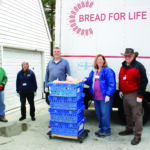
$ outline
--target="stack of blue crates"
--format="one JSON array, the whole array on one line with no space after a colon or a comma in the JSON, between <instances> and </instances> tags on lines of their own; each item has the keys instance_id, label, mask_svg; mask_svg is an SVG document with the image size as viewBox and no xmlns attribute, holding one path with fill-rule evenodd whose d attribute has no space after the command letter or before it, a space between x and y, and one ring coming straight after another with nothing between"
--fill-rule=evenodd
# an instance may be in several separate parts
<instances>
[{"instance_id":1,"label":"stack of blue crates","mask_svg":"<svg viewBox=\"0 0 150 150\"><path fill-rule=\"evenodd\" d=\"M50 91L49 99L50 103L50 109L49 107L50 116L50 120L49 124L51 125L51 134L54 135L69 136L74 137L78 137L78 136L84 129L84 121L85 123L84 112L85 106L83 105L84 97L85 96L83 92L83 90L84 82L80 82L76 84L58 83L48 83L48 84Z\"/></svg>"}]
</instances>

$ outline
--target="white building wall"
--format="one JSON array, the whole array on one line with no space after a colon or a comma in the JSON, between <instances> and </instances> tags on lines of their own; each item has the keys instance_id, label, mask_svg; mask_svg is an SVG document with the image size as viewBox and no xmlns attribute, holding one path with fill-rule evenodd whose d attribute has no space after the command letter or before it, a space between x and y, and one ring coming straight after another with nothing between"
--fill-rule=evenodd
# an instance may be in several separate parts
<instances>
[{"instance_id":1,"label":"white building wall","mask_svg":"<svg viewBox=\"0 0 150 150\"><path fill-rule=\"evenodd\" d=\"M0 66L2 66L3 53L3 48L4 47L0 46Z\"/></svg>"},{"instance_id":2,"label":"white building wall","mask_svg":"<svg viewBox=\"0 0 150 150\"><path fill-rule=\"evenodd\" d=\"M47 27L44 21L45 21L45 16L43 15L43 11L41 5L41 0L0 0L0 32L1 36L0 43L6 45L26 48L33 49L44 50L46 54L46 60L48 56L49 58L50 48L50 36L48 30L47 32Z\"/></svg>"},{"instance_id":3,"label":"white building wall","mask_svg":"<svg viewBox=\"0 0 150 150\"><path fill-rule=\"evenodd\" d=\"M14 107L18 106L18 104L11 103L14 97L17 103L17 98L15 94L15 87L16 89L15 81L17 73L20 69L20 65L22 61L26 60L33 66L32 70L34 71L37 76L38 84L40 84L37 94L36 100L42 98L43 84L45 76L45 69L48 62L50 58L50 45L51 39L49 31L44 12L41 0L0 0L0 66L2 65L7 73L8 71L8 83L6 87L5 93L7 93L6 98L6 110L11 109ZM15 66L15 72L11 73L13 66ZM12 62L7 60L12 59ZM14 91L12 93L11 87ZM38 73L41 72L41 74ZM19 104L19 99L18 102Z\"/></svg>"}]
</instances>

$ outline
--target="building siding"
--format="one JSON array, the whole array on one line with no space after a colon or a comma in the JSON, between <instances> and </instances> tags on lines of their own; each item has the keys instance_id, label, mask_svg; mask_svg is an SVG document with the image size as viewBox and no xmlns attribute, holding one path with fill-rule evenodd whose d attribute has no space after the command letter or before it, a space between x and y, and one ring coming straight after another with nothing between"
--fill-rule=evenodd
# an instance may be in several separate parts
<instances>
[{"instance_id":1,"label":"building siding","mask_svg":"<svg viewBox=\"0 0 150 150\"><path fill-rule=\"evenodd\" d=\"M42 13L41 0L0 0L0 44L3 45L19 47L32 49L39 50L43 50L45 53L44 63L45 65L49 61L50 57L50 36L48 32L47 31L43 13ZM44 68L46 67L46 65L45 66L44 64Z\"/></svg>"},{"instance_id":2,"label":"building siding","mask_svg":"<svg viewBox=\"0 0 150 150\"><path fill-rule=\"evenodd\" d=\"M13 98L19 102L15 92L15 81L17 72L20 68L20 62L26 60L34 66L34 70L37 75L39 81L38 81L40 85L38 90L38 94L36 99L42 98L43 84L42 82L44 81L45 75L46 66L50 58L50 45L51 39L47 24L44 13L43 8L41 4L41 0L0 0L0 66L3 66L8 74L9 78L5 93L7 92L6 99L7 110L12 109L20 104L15 101L16 104L14 104ZM13 74L10 73L14 71L14 67L16 68ZM14 61L7 61L11 59ZM41 74L37 73L41 72Z\"/></svg>"},{"instance_id":3,"label":"building siding","mask_svg":"<svg viewBox=\"0 0 150 150\"><path fill-rule=\"evenodd\" d=\"M39 0L1 0L0 7L0 29L1 39L0 43L6 45L14 45L20 47L29 47L33 49L45 50L47 56L48 55L49 57L50 48L50 44L49 46L50 40L48 34L46 30L45 24L41 9Z\"/></svg>"}]
</instances>

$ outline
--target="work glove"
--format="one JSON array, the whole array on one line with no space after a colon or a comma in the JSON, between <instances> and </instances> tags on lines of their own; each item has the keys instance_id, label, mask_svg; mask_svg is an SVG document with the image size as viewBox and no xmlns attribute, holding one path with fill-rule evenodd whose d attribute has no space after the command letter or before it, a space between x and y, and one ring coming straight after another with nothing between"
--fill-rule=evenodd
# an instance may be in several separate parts
<instances>
[{"instance_id":1,"label":"work glove","mask_svg":"<svg viewBox=\"0 0 150 150\"><path fill-rule=\"evenodd\" d=\"M142 102L142 98L137 97L137 102L141 103Z\"/></svg>"},{"instance_id":2,"label":"work glove","mask_svg":"<svg viewBox=\"0 0 150 150\"><path fill-rule=\"evenodd\" d=\"M106 96L105 99L105 103L109 102L110 101L110 97L108 96Z\"/></svg>"},{"instance_id":3,"label":"work glove","mask_svg":"<svg viewBox=\"0 0 150 150\"><path fill-rule=\"evenodd\" d=\"M86 82L88 80L85 78L81 80L84 82Z\"/></svg>"},{"instance_id":4,"label":"work glove","mask_svg":"<svg viewBox=\"0 0 150 150\"><path fill-rule=\"evenodd\" d=\"M122 100L123 97L123 92L119 92L119 95Z\"/></svg>"},{"instance_id":5,"label":"work glove","mask_svg":"<svg viewBox=\"0 0 150 150\"><path fill-rule=\"evenodd\" d=\"M0 84L0 91L4 89L4 85L2 84Z\"/></svg>"},{"instance_id":6,"label":"work glove","mask_svg":"<svg viewBox=\"0 0 150 150\"><path fill-rule=\"evenodd\" d=\"M36 94L38 93L34 92L34 96L38 95Z\"/></svg>"},{"instance_id":7,"label":"work glove","mask_svg":"<svg viewBox=\"0 0 150 150\"><path fill-rule=\"evenodd\" d=\"M47 93L49 93L49 90L46 86L45 91Z\"/></svg>"}]
</instances>

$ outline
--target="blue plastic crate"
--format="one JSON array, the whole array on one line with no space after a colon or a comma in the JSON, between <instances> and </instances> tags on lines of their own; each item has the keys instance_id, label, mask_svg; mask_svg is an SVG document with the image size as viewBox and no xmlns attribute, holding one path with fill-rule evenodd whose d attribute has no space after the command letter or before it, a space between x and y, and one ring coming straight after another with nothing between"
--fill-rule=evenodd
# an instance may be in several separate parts
<instances>
[{"instance_id":1,"label":"blue plastic crate","mask_svg":"<svg viewBox=\"0 0 150 150\"><path fill-rule=\"evenodd\" d=\"M74 137L78 137L80 133L84 130L84 126L85 118L84 118L77 124L72 124L62 123L54 122L50 121L49 123L51 126L51 133L57 135L70 136Z\"/></svg>"},{"instance_id":2,"label":"blue plastic crate","mask_svg":"<svg viewBox=\"0 0 150 150\"><path fill-rule=\"evenodd\" d=\"M84 112L85 106L83 105L80 109L76 111L60 110L53 109L49 108L50 115L51 119L51 121L59 122L68 123L77 123L83 118L84 114Z\"/></svg>"},{"instance_id":3,"label":"blue plastic crate","mask_svg":"<svg viewBox=\"0 0 150 150\"><path fill-rule=\"evenodd\" d=\"M50 92L50 96L54 96L69 97L77 97L80 92L84 92L83 91L84 82L80 82L76 84L72 84L66 83L62 84L64 83L53 83L49 82L48 84Z\"/></svg>"},{"instance_id":4,"label":"blue plastic crate","mask_svg":"<svg viewBox=\"0 0 150 150\"><path fill-rule=\"evenodd\" d=\"M80 94L76 97L70 98L72 97L58 97L50 96L48 97L50 102L50 108L54 109L65 110L77 110L83 106L83 100L85 95L86 94L82 93Z\"/></svg>"}]
</instances>

